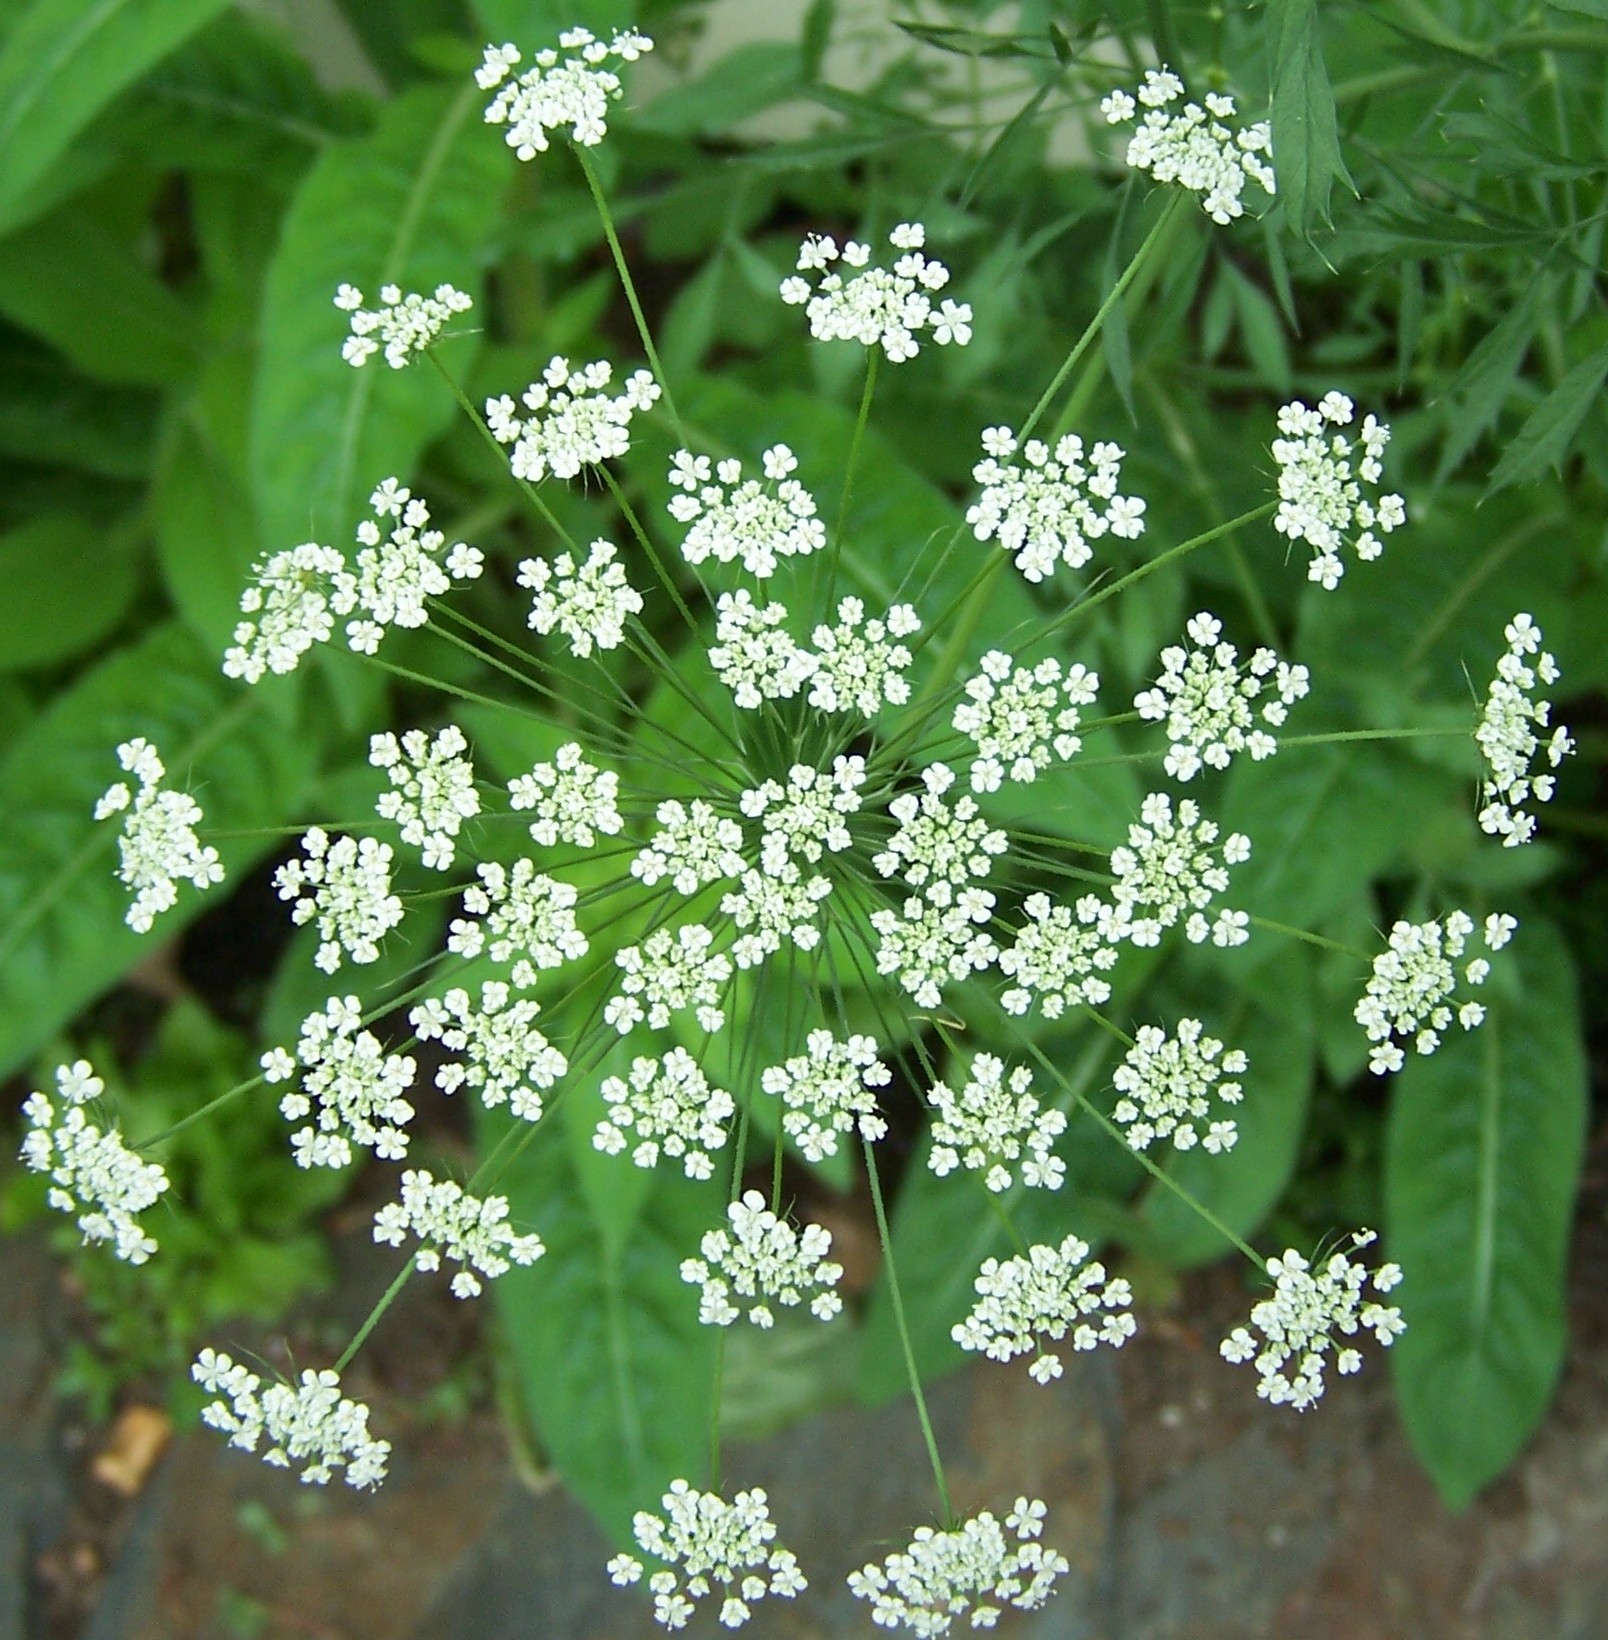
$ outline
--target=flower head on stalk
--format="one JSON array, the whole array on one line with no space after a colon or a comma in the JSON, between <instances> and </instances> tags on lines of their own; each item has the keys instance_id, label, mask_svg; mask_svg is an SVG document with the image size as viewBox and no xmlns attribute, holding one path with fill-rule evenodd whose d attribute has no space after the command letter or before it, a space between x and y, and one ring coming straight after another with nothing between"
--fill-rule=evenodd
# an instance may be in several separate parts
<instances>
[{"instance_id":1,"label":"flower head on stalk","mask_svg":"<svg viewBox=\"0 0 1608 1640\"><path fill-rule=\"evenodd\" d=\"M561 33L557 49L546 48L536 53L532 66L506 85L509 76L523 58L512 44L486 48L475 80L482 90L498 90L485 112L486 123L507 125L506 143L525 162L550 148L549 133L568 129L569 140L580 146L596 146L605 138L608 103L622 96L623 85L609 63L629 64L653 49L653 40L632 30L617 31L607 44L580 26Z\"/></svg>"},{"instance_id":2,"label":"flower head on stalk","mask_svg":"<svg viewBox=\"0 0 1608 1640\"><path fill-rule=\"evenodd\" d=\"M380 795L376 809L382 817L398 822L402 841L421 850L425 867L445 871L455 858L455 840L465 820L481 812L466 738L461 729L450 724L432 739L423 730L408 730L400 739L389 733L371 735L369 763L385 770L392 789Z\"/></svg>"},{"instance_id":3,"label":"flower head on stalk","mask_svg":"<svg viewBox=\"0 0 1608 1640\"><path fill-rule=\"evenodd\" d=\"M470 1195L454 1180L437 1180L426 1170L408 1170L403 1174L401 1198L381 1208L374 1218L373 1239L396 1248L411 1235L421 1243L414 1256L415 1267L422 1272L438 1271L443 1257L463 1266L450 1283L452 1294L460 1300L479 1296L483 1279L494 1279L514 1264L528 1266L544 1255L545 1247L537 1234L518 1235L507 1222L509 1203L503 1196L479 1198Z\"/></svg>"},{"instance_id":4,"label":"flower head on stalk","mask_svg":"<svg viewBox=\"0 0 1608 1640\"><path fill-rule=\"evenodd\" d=\"M1007 1083L1004 1064L994 1055L979 1053L973 1060L968 1078L957 1092L942 1081L933 1086L930 1097L937 1114L928 1165L941 1177L962 1165L971 1172L986 1169L985 1184L995 1193L1007 1191L1015 1180L1013 1170L1019 1163L1024 1185L1058 1190L1065 1177L1065 1165L1052 1151L1053 1142L1067 1127L1063 1111L1043 1108L1032 1091L1032 1074L1024 1065L1012 1070Z\"/></svg>"},{"instance_id":5,"label":"flower head on stalk","mask_svg":"<svg viewBox=\"0 0 1608 1640\"><path fill-rule=\"evenodd\" d=\"M801 1232L768 1208L762 1195L753 1189L727 1207L731 1230L715 1229L703 1236L699 1258L682 1261L681 1279L702 1289L699 1322L728 1327L745 1313L750 1323L765 1329L774 1326L773 1300L786 1307L797 1306L814 1290L809 1309L818 1319L828 1320L843 1308L835 1287L843 1275L842 1267L827 1260L832 1238L823 1227L809 1223Z\"/></svg>"},{"instance_id":6,"label":"flower head on stalk","mask_svg":"<svg viewBox=\"0 0 1608 1640\"><path fill-rule=\"evenodd\" d=\"M350 315L350 333L342 349L343 360L358 368L383 347L385 360L394 370L403 368L431 346L452 318L473 308L472 298L447 283L439 285L432 296L402 292L396 284L384 286L380 292L381 308L366 311L362 291L349 284L340 285L333 305Z\"/></svg>"},{"instance_id":7,"label":"flower head on stalk","mask_svg":"<svg viewBox=\"0 0 1608 1640\"><path fill-rule=\"evenodd\" d=\"M1492 772L1482 787L1481 830L1502 837L1504 847L1516 847L1533 839L1536 827L1535 817L1524 810L1526 802L1549 802L1556 786L1551 773L1531 773L1542 751L1550 768L1556 768L1575 748L1567 728L1558 724L1544 742L1537 731L1548 727L1552 703L1534 697L1539 686L1557 683L1560 674L1552 654L1540 649L1543 634L1530 615L1521 612L1504 628L1508 649L1498 662L1496 677L1492 680L1475 739ZM1533 665L1527 657L1538 655Z\"/></svg>"},{"instance_id":8,"label":"flower head on stalk","mask_svg":"<svg viewBox=\"0 0 1608 1640\"><path fill-rule=\"evenodd\" d=\"M668 481L678 489L667 508L678 523L688 526L682 544L682 555L689 564L697 565L712 557L723 565L737 560L757 580L773 576L781 559L812 554L826 545L826 533L813 497L792 474L799 464L788 446L779 443L763 452L764 481L742 478L742 462L732 457L717 462L712 473L709 458L678 450L673 458Z\"/></svg>"},{"instance_id":9,"label":"flower head on stalk","mask_svg":"<svg viewBox=\"0 0 1608 1640\"><path fill-rule=\"evenodd\" d=\"M515 477L538 483L549 473L566 481L585 469L625 455L630 447L629 427L632 417L651 408L662 392L647 370L637 370L625 381L621 394L609 395L613 367L600 360L572 370L565 356L553 356L539 381L527 388L519 403L531 414L521 417L512 397L505 395L485 403L487 426L498 442L512 446L509 465Z\"/></svg>"}]
</instances>

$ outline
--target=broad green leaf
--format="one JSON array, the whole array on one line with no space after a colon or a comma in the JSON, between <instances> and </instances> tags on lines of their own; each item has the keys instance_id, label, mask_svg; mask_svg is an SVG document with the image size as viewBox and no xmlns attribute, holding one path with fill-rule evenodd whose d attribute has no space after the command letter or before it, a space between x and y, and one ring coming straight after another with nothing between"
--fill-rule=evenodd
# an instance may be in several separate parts
<instances>
[{"instance_id":1,"label":"broad green leaf","mask_svg":"<svg viewBox=\"0 0 1608 1640\"><path fill-rule=\"evenodd\" d=\"M1608 376L1608 345L1576 364L1532 413L1507 448L1493 473L1485 492L1485 498L1510 485L1533 482L1549 469L1559 472L1571 442L1587 413L1598 403L1603 382Z\"/></svg>"},{"instance_id":2,"label":"broad green leaf","mask_svg":"<svg viewBox=\"0 0 1608 1640\"><path fill-rule=\"evenodd\" d=\"M1271 156L1288 221L1296 232L1309 240L1316 225L1329 220L1329 199L1336 177L1354 189L1340 150L1333 95L1323 57L1316 0L1272 0L1266 16L1272 65Z\"/></svg>"},{"instance_id":3,"label":"broad green leaf","mask_svg":"<svg viewBox=\"0 0 1608 1640\"><path fill-rule=\"evenodd\" d=\"M733 124L773 106L790 101L802 91L804 81L803 60L799 46L793 42L759 41L739 46L717 60L694 80L673 86L632 112L633 129L678 135L729 133Z\"/></svg>"},{"instance_id":4,"label":"broad green leaf","mask_svg":"<svg viewBox=\"0 0 1608 1640\"><path fill-rule=\"evenodd\" d=\"M374 307L385 284L427 293L444 281L475 294L507 175L507 149L480 122L482 94L470 79L463 88L423 88L389 105L372 137L331 145L306 177L287 215L266 289L251 437L252 496L265 544L274 550L313 538L345 544L359 520L366 495L387 475L407 476L420 451L458 412L449 390L427 360L393 372L378 355L356 370L340 357L348 318L331 304L341 282L356 284ZM472 311L455 328L464 335L438 344L448 369L461 378L472 358L481 321Z\"/></svg>"},{"instance_id":5,"label":"broad green leaf","mask_svg":"<svg viewBox=\"0 0 1608 1640\"><path fill-rule=\"evenodd\" d=\"M1545 0L1546 4L1553 9L1565 11L1577 15L1584 16L1603 21L1608 21L1608 0Z\"/></svg>"},{"instance_id":6,"label":"broad green leaf","mask_svg":"<svg viewBox=\"0 0 1608 1640\"><path fill-rule=\"evenodd\" d=\"M1511 948L1495 957L1487 1021L1471 1034L1453 1028L1434 1057L1411 1056L1393 1087L1385 1166L1387 1252L1406 1272L1395 1296L1409 1327L1390 1354L1408 1436L1449 1504L1458 1508L1505 1468L1545 1412L1565 1351L1565 1271L1587 1110L1587 1085L1573 964L1558 932L1546 919L1523 918Z\"/></svg>"},{"instance_id":7,"label":"broad green leaf","mask_svg":"<svg viewBox=\"0 0 1608 1640\"><path fill-rule=\"evenodd\" d=\"M0 325L0 378L6 385L0 396L0 452L33 463L52 464L120 479L143 479L152 464L160 398L147 390L98 382L74 369L61 355L37 342L24 331Z\"/></svg>"},{"instance_id":8,"label":"broad green leaf","mask_svg":"<svg viewBox=\"0 0 1608 1640\"><path fill-rule=\"evenodd\" d=\"M223 9L226 0L34 0L13 27L0 54L0 150L7 158L0 170L0 232L27 219L29 191L43 178L77 134L117 95Z\"/></svg>"},{"instance_id":9,"label":"broad green leaf","mask_svg":"<svg viewBox=\"0 0 1608 1640\"><path fill-rule=\"evenodd\" d=\"M496 1185L511 1200L513 1222L542 1236L547 1252L535 1265L500 1276L494 1288L519 1386L548 1454L569 1486L618 1542L628 1541L631 1514L656 1500L674 1477L698 1475L706 1459L713 1380L714 1329L698 1324L698 1293L680 1279L679 1266L721 1217L722 1201L714 1183L698 1184L664 1170L641 1174L625 1156L605 1157L635 1193L648 1183L640 1211L623 1235L604 1229L582 1184L564 1133L543 1131Z\"/></svg>"},{"instance_id":10,"label":"broad green leaf","mask_svg":"<svg viewBox=\"0 0 1608 1640\"><path fill-rule=\"evenodd\" d=\"M136 591L140 564L137 542L126 528L110 532L79 516L54 512L0 535L0 583L8 589L0 608L0 671L19 670L55 662L84 652L113 630L127 611Z\"/></svg>"},{"instance_id":11,"label":"broad green leaf","mask_svg":"<svg viewBox=\"0 0 1608 1640\"><path fill-rule=\"evenodd\" d=\"M10 1070L162 940L176 935L201 908L218 903L181 884L178 902L145 937L123 925L130 895L116 879L118 821L93 822L92 810L102 793L121 775L114 748L125 739L143 735L156 745L168 769L167 786L192 792L206 814L202 832L239 833L216 842L227 870L235 876L270 846L263 833L285 822L310 781L317 740L308 733L289 734L262 701L222 677L216 661L179 624L170 622L83 676L14 743L0 771L0 1072Z\"/></svg>"}]
</instances>

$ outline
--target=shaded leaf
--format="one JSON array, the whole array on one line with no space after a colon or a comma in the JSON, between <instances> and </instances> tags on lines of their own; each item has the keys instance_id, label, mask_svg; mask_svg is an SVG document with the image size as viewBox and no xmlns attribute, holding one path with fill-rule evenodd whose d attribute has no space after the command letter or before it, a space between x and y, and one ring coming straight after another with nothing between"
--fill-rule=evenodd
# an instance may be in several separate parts
<instances>
[{"instance_id":1,"label":"shaded leaf","mask_svg":"<svg viewBox=\"0 0 1608 1640\"><path fill-rule=\"evenodd\" d=\"M733 124L778 104L790 101L801 92L806 77L800 48L792 42L762 41L742 45L722 56L693 81L673 86L633 112L633 129L679 135L728 133Z\"/></svg>"},{"instance_id":2,"label":"shaded leaf","mask_svg":"<svg viewBox=\"0 0 1608 1640\"><path fill-rule=\"evenodd\" d=\"M1608 375L1608 345L1574 366L1554 390L1544 398L1509 445L1492 474L1482 500L1510 485L1532 482L1549 469L1558 472L1581 423L1598 399L1604 380Z\"/></svg>"},{"instance_id":3,"label":"shaded leaf","mask_svg":"<svg viewBox=\"0 0 1608 1640\"><path fill-rule=\"evenodd\" d=\"M0 579L7 591L0 608L0 671L31 668L81 654L112 631L127 612L137 587L139 564L138 544L127 530L109 532L79 515L52 512L0 535Z\"/></svg>"},{"instance_id":4,"label":"shaded leaf","mask_svg":"<svg viewBox=\"0 0 1608 1640\"><path fill-rule=\"evenodd\" d=\"M1334 100L1322 52L1316 0L1272 0L1267 15L1273 72L1271 117L1272 161L1288 221L1296 232L1308 239L1319 222L1329 222L1329 199L1336 177L1355 190L1340 150Z\"/></svg>"}]
</instances>

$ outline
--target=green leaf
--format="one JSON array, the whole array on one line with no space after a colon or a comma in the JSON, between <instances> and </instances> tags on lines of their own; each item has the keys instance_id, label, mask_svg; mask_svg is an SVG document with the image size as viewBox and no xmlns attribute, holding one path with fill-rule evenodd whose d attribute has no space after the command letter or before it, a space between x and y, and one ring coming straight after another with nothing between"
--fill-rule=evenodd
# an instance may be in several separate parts
<instances>
[{"instance_id":1,"label":"green leaf","mask_svg":"<svg viewBox=\"0 0 1608 1640\"><path fill-rule=\"evenodd\" d=\"M1608 0L1545 0L1546 4L1553 9L1565 11L1575 15L1585 16L1608 22Z\"/></svg>"},{"instance_id":2,"label":"green leaf","mask_svg":"<svg viewBox=\"0 0 1608 1640\"><path fill-rule=\"evenodd\" d=\"M809 81L818 79L825 54L829 46L837 14L837 0L812 0L805 16L801 37L801 59L803 76Z\"/></svg>"},{"instance_id":3,"label":"green leaf","mask_svg":"<svg viewBox=\"0 0 1608 1640\"><path fill-rule=\"evenodd\" d=\"M1532 413L1498 462L1481 501L1508 486L1535 481L1548 469L1558 473L1573 438L1585 416L1597 402L1604 379L1608 377L1608 345L1576 364Z\"/></svg>"},{"instance_id":4,"label":"green leaf","mask_svg":"<svg viewBox=\"0 0 1608 1640\"><path fill-rule=\"evenodd\" d=\"M0 170L0 232L28 219L30 190L46 175L71 141L113 98L222 10L227 0L35 0L13 27L0 56L0 150L7 158Z\"/></svg>"},{"instance_id":5,"label":"green leaf","mask_svg":"<svg viewBox=\"0 0 1608 1640\"><path fill-rule=\"evenodd\" d=\"M805 81L803 60L799 46L791 42L757 41L737 47L716 60L697 79L671 87L633 113L632 128L669 135L726 134L734 123L800 95Z\"/></svg>"},{"instance_id":6,"label":"green leaf","mask_svg":"<svg viewBox=\"0 0 1608 1640\"><path fill-rule=\"evenodd\" d=\"M1450 430L1437 473L1440 482L1456 469L1484 432L1496 422L1516 380L1539 321L1539 298L1543 282L1539 274L1491 331L1481 341L1440 395L1442 401L1456 408L1449 412Z\"/></svg>"},{"instance_id":7,"label":"green leaf","mask_svg":"<svg viewBox=\"0 0 1608 1640\"><path fill-rule=\"evenodd\" d=\"M126 531L109 532L77 515L53 512L0 535L0 582L8 591L0 607L0 671L19 670L55 662L87 650L114 629L128 609L137 587L139 560L135 542Z\"/></svg>"},{"instance_id":8,"label":"green leaf","mask_svg":"<svg viewBox=\"0 0 1608 1640\"><path fill-rule=\"evenodd\" d=\"M152 949L152 941L123 925L130 895L115 878L117 820L92 821L94 803L121 773L114 754L118 743L142 734L156 745L168 769L167 786L192 791L206 813L202 832L261 832L285 823L310 781L317 740L306 732L287 734L258 693L245 693L222 677L217 664L178 623L169 623L85 675L15 742L0 769L0 1072L9 1071ZM240 872L269 845L259 836L220 837L216 845L230 874ZM182 884L177 905L158 922L156 938L172 937L209 901Z\"/></svg>"},{"instance_id":9,"label":"green leaf","mask_svg":"<svg viewBox=\"0 0 1608 1640\"><path fill-rule=\"evenodd\" d=\"M1323 57L1317 14L1317 0L1271 0L1267 16L1273 70L1271 123L1272 157L1280 197L1293 230L1309 241L1317 223L1330 221L1329 202L1333 182L1337 177L1355 190L1340 150L1333 95Z\"/></svg>"},{"instance_id":10,"label":"green leaf","mask_svg":"<svg viewBox=\"0 0 1608 1640\"><path fill-rule=\"evenodd\" d=\"M895 27L919 42L939 50L972 58L1037 59L1054 60L1060 55L1055 43L1049 36L1034 33L998 34L956 25L940 25L895 20Z\"/></svg>"},{"instance_id":11,"label":"green leaf","mask_svg":"<svg viewBox=\"0 0 1608 1640\"><path fill-rule=\"evenodd\" d=\"M314 537L342 542L356 526L365 496L386 475L407 476L420 451L457 412L450 392L427 360L393 372L378 358L355 370L340 357L348 320L331 302L342 281L356 285L374 305L384 284L427 293L444 280L475 295L507 176L507 150L478 118L483 95L471 80L464 89L419 88L390 104L372 136L331 146L307 175L286 217L265 293L259 369L251 432L251 480L263 540L277 549ZM481 319L464 314L459 337L439 343L445 364L460 380L470 367Z\"/></svg>"},{"instance_id":12,"label":"green leaf","mask_svg":"<svg viewBox=\"0 0 1608 1640\"><path fill-rule=\"evenodd\" d=\"M6 385L0 396L0 452L34 463L57 465L119 479L144 478L153 460L160 401L156 394L134 387L115 387L81 374L56 352L40 344L23 331L0 324L0 378Z\"/></svg>"},{"instance_id":13,"label":"green leaf","mask_svg":"<svg viewBox=\"0 0 1608 1640\"><path fill-rule=\"evenodd\" d=\"M1468 1035L1454 1028L1433 1058L1412 1057L1396 1079L1387 1134L1385 1189L1388 1253L1406 1272L1397 1297L1409 1328L1390 1353L1407 1433L1449 1504L1459 1507L1504 1469L1543 1416L1562 1362L1565 1344L1565 1281L1569 1240L1587 1111L1587 1085L1573 966L1560 935L1544 918L1523 919L1511 949L1496 958L1486 1023Z\"/></svg>"}]
</instances>

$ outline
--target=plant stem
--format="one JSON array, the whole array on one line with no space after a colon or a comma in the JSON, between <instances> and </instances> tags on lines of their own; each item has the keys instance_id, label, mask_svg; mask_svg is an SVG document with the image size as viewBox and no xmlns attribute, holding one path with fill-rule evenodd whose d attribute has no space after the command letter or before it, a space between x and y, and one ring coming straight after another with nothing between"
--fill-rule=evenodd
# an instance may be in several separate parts
<instances>
[{"instance_id":1,"label":"plant stem","mask_svg":"<svg viewBox=\"0 0 1608 1640\"><path fill-rule=\"evenodd\" d=\"M833 604L839 561L857 463L875 389L880 348L873 346L867 350L867 364L863 388L844 473L837 513L828 547L826 587L823 609L830 610Z\"/></svg>"},{"instance_id":2,"label":"plant stem","mask_svg":"<svg viewBox=\"0 0 1608 1640\"><path fill-rule=\"evenodd\" d=\"M415 1264L410 1256L386 1291L376 1303L346 1348L334 1364L334 1371L341 1373L349 1365L377 1324L398 1296L414 1272Z\"/></svg>"}]
</instances>

